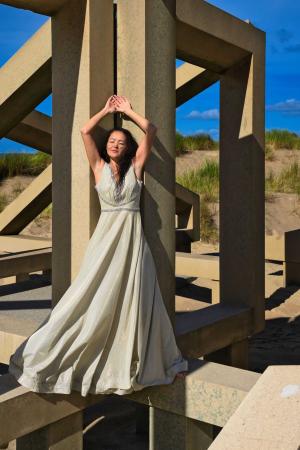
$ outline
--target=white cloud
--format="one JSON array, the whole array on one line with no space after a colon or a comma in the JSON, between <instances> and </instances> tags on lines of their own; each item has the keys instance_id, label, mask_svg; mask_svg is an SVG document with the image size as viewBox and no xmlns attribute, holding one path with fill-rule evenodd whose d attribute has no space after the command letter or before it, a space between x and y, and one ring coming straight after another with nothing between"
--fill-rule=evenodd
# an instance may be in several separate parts
<instances>
[{"instance_id":1,"label":"white cloud","mask_svg":"<svg viewBox=\"0 0 300 450\"><path fill-rule=\"evenodd\" d=\"M272 105L268 105L266 106L266 110L270 111L281 112L285 114L294 115L300 115L300 101L293 98L292 99L288 99L282 102L279 102Z\"/></svg>"},{"instance_id":2,"label":"white cloud","mask_svg":"<svg viewBox=\"0 0 300 450\"><path fill-rule=\"evenodd\" d=\"M217 109L210 109L208 110L200 112L202 111L193 110L185 117L188 119L196 119L211 120L215 120L219 119L219 110Z\"/></svg>"}]
</instances>

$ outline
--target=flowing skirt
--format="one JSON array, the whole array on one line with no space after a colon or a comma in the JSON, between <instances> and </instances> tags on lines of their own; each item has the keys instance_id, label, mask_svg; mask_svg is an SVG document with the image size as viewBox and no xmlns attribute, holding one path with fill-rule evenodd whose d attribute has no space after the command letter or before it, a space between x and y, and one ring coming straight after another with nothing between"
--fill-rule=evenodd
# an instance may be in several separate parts
<instances>
[{"instance_id":1,"label":"flowing skirt","mask_svg":"<svg viewBox=\"0 0 300 450\"><path fill-rule=\"evenodd\" d=\"M79 391L83 397L89 394L108 394L112 393L123 395L140 390L147 386L172 383L177 372L188 370L188 362L182 356L177 346L171 322L164 304L158 283L155 264L143 231L140 213L124 210L111 213L102 213L92 236L89 241L77 276L48 316L35 332L20 345L10 359L9 371L20 384L35 392L69 394L73 390Z\"/></svg>"}]
</instances>

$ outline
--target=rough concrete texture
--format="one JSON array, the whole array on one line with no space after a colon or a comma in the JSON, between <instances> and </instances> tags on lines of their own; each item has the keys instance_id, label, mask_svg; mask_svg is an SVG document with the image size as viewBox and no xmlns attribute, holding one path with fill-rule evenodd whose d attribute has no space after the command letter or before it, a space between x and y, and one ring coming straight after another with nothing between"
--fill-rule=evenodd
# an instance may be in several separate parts
<instances>
[{"instance_id":1,"label":"rough concrete texture","mask_svg":"<svg viewBox=\"0 0 300 450\"><path fill-rule=\"evenodd\" d=\"M94 177L87 160L80 131L90 117L103 108L108 97L113 94L113 5L110 0L94 1L71 0L51 19L52 23L53 119L53 147L52 151L53 171L52 196L53 208L53 306L57 303L78 272L84 251L97 223L100 211L99 201L94 186ZM107 129L113 126L113 115L109 114L100 124ZM61 242L64 249L62 253Z\"/></svg>"},{"instance_id":2,"label":"rough concrete texture","mask_svg":"<svg viewBox=\"0 0 300 450\"><path fill-rule=\"evenodd\" d=\"M270 366L260 378L233 415L210 447L211 450L298 450L300 445L300 429L299 425L300 405L300 366Z\"/></svg>"}]
</instances>

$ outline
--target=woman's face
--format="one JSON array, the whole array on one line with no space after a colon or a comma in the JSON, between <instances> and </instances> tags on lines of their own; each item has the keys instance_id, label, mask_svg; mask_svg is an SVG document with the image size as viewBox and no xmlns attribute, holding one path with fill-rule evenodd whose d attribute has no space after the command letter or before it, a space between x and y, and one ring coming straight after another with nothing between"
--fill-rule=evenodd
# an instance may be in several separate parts
<instances>
[{"instance_id":1,"label":"woman's face","mask_svg":"<svg viewBox=\"0 0 300 450\"><path fill-rule=\"evenodd\" d=\"M108 139L106 148L108 156L114 160L117 161L121 160L123 156L127 149L127 145L126 136L122 131L116 130L111 133L109 139Z\"/></svg>"}]
</instances>

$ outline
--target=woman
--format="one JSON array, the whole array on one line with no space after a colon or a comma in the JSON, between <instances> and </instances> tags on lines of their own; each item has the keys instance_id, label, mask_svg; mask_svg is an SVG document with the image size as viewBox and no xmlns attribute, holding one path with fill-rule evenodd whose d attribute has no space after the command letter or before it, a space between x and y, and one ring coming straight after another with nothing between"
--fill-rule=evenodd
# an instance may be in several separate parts
<instances>
[{"instance_id":1,"label":"woman","mask_svg":"<svg viewBox=\"0 0 300 450\"><path fill-rule=\"evenodd\" d=\"M22 343L10 358L9 371L21 384L35 392L69 394L73 390L79 391L83 397L89 394L128 394L152 385L169 384L178 376L185 377L188 364L177 347L172 326L163 301L157 279L154 261L143 232L139 206L144 166L149 155L156 132L155 126L132 110L129 101L124 97L111 95L103 109L88 121L81 131L88 159L95 177L95 186L101 206L100 218L88 244L77 276L46 319L34 333ZM121 128L109 130L103 147L99 152L91 133L106 113L123 112L145 131L145 135L139 146L128 130Z\"/></svg>"}]
</instances>

